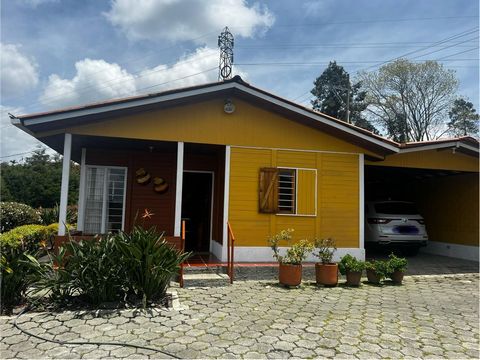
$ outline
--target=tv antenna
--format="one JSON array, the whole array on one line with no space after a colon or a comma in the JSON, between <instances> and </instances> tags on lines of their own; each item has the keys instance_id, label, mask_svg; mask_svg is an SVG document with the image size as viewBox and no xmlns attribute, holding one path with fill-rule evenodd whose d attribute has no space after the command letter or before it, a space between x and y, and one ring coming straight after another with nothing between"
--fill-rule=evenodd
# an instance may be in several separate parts
<instances>
[{"instance_id":1,"label":"tv antenna","mask_svg":"<svg viewBox=\"0 0 480 360\"><path fill-rule=\"evenodd\" d=\"M229 79L232 77L233 54L234 40L233 34L229 30L226 26L218 37L218 46L220 50L219 73L218 77L218 81Z\"/></svg>"}]
</instances>

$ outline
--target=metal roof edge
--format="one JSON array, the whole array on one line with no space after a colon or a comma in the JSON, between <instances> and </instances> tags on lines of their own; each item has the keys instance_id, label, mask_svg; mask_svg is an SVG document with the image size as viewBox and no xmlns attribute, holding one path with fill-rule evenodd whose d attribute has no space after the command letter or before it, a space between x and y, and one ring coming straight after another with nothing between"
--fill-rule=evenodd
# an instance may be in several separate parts
<instances>
[{"instance_id":1,"label":"metal roof edge","mask_svg":"<svg viewBox=\"0 0 480 360\"><path fill-rule=\"evenodd\" d=\"M114 100L102 103L98 103L46 113L26 115L18 117L19 123L14 125L33 135L33 133L27 128L31 125L35 125L104 113L158 103L200 95L234 88L276 105L310 119L332 127L349 134L394 153L400 152L400 144L355 126L305 107L261 89L252 86L238 76L232 79L219 83L212 83L180 89L171 90L164 92L131 98Z\"/></svg>"}]
</instances>

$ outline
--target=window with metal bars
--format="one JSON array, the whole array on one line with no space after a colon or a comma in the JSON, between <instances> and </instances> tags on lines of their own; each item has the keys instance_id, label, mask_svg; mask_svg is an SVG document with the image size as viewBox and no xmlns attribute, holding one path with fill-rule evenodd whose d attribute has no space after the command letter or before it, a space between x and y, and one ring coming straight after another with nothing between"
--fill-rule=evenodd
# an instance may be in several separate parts
<instances>
[{"instance_id":1,"label":"window with metal bars","mask_svg":"<svg viewBox=\"0 0 480 360\"><path fill-rule=\"evenodd\" d=\"M278 212L288 214L295 214L296 210L296 169L279 169L278 174Z\"/></svg>"},{"instance_id":2,"label":"window with metal bars","mask_svg":"<svg viewBox=\"0 0 480 360\"><path fill-rule=\"evenodd\" d=\"M84 232L88 234L106 233L108 232L123 230L125 193L126 185L126 168L114 168L95 166L88 166L86 176L84 227Z\"/></svg>"}]
</instances>

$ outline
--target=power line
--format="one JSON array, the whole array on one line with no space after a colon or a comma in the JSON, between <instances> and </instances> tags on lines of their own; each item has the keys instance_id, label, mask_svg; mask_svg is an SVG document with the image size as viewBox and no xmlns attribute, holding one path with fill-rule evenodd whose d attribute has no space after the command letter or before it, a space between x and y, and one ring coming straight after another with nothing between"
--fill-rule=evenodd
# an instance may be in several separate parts
<instances>
[{"instance_id":1,"label":"power line","mask_svg":"<svg viewBox=\"0 0 480 360\"><path fill-rule=\"evenodd\" d=\"M31 151L25 152L14 154L4 156L0 156L0 158L7 158L17 156L33 153L38 150L33 150Z\"/></svg>"},{"instance_id":2,"label":"power line","mask_svg":"<svg viewBox=\"0 0 480 360\"><path fill-rule=\"evenodd\" d=\"M380 66L387 63L406 57L410 55L430 48L433 46L441 44L469 35L478 31L478 27L474 27L464 31L457 34L455 34L444 39L436 42L422 49L411 51L396 57L379 63L368 67L362 70L366 70L371 68Z\"/></svg>"},{"instance_id":3,"label":"power line","mask_svg":"<svg viewBox=\"0 0 480 360\"><path fill-rule=\"evenodd\" d=\"M188 78L205 73L212 71L217 69L217 67L215 67L199 72L179 78L165 82L150 86L138 89L136 90L139 91L149 89L155 87L160 86L173 82L181 80Z\"/></svg>"},{"instance_id":4,"label":"power line","mask_svg":"<svg viewBox=\"0 0 480 360\"><path fill-rule=\"evenodd\" d=\"M378 64L365 68L364 70L391 62L414 53L431 48L431 47L446 43L453 40L469 35L474 32L478 31L478 27L474 27L457 34L448 37L443 39L423 48L424 49L412 51L395 58L385 61L381 62ZM302 98L310 92L309 90L305 92L293 99L293 101L297 101L297 100ZM464 61L467 59L457 59L445 60L443 58L432 61L440 61L438 60L448 61L455 60L460 61ZM468 59L468 61L474 60L478 62L478 59ZM340 63L347 63L345 62L337 61ZM474 49L469 49L468 51L472 51ZM450 57L449 55L444 58ZM421 61L427 61L426 59ZM471 41L472 39L466 40ZM453 47L452 45L448 47ZM420 56L427 55L425 54ZM453 55L459 55L458 54ZM462 43L464 42L459 42ZM242 64L237 64L240 65Z\"/></svg>"},{"instance_id":5,"label":"power line","mask_svg":"<svg viewBox=\"0 0 480 360\"><path fill-rule=\"evenodd\" d=\"M167 67L151 71L147 71L144 75L140 75L142 71L137 73L127 75L120 77L114 78L107 81L103 82L102 86L97 87L97 85L89 85L78 90L74 90L62 93L58 95L47 97L45 101L37 101L32 104L37 105L32 108L37 108L43 105L52 103L68 94L76 94L74 93L83 94L87 90L93 88L97 90L106 88L113 84L117 85L119 83L132 80L131 78L133 75L133 80L136 80L157 73L171 70L178 66L197 61L216 55L212 53L212 54L204 56L199 58L177 62L174 62L166 64L160 64Z\"/></svg>"},{"instance_id":6,"label":"power line","mask_svg":"<svg viewBox=\"0 0 480 360\"><path fill-rule=\"evenodd\" d=\"M310 66L327 65L331 62L282 62L284 63L276 62L260 62L256 63L238 63L235 65L242 66ZM379 60L359 61L339 61L335 61L342 64L362 64L377 63ZM471 58L469 59L450 59L444 61L476 61L480 59L475 58ZM413 62L436 61L435 59L423 59L415 61ZM468 50L471 51L472 49Z\"/></svg>"},{"instance_id":7,"label":"power line","mask_svg":"<svg viewBox=\"0 0 480 360\"><path fill-rule=\"evenodd\" d=\"M321 44L273 44L269 45L265 44L261 45L251 45L237 46L237 48L244 49L286 49L293 48L291 49L314 48L339 48L358 49L362 49L366 48L370 49L399 48L411 47L420 48L424 48L426 43L432 43L430 42L425 42L421 43L415 43L418 45L411 45L414 43L376 43L378 44L372 43L357 43ZM476 42L469 45L465 45L461 46L457 45L459 47L466 47L464 48L475 46ZM462 44L465 42L455 42L451 45ZM443 46L441 45L435 45L431 47Z\"/></svg>"},{"instance_id":8,"label":"power line","mask_svg":"<svg viewBox=\"0 0 480 360\"><path fill-rule=\"evenodd\" d=\"M432 54L449 48L457 46L455 45L448 45L450 46L443 47L443 48L432 51L425 54L419 55L415 57L411 58L413 59L416 59L420 57ZM477 35L476 37L466 40L463 42L461 43L467 42L471 40L475 40L479 38Z\"/></svg>"},{"instance_id":9,"label":"power line","mask_svg":"<svg viewBox=\"0 0 480 360\"><path fill-rule=\"evenodd\" d=\"M444 59L454 56L462 54L468 52L478 49L479 49L478 45L477 47L459 52L437 59L437 61L445 61ZM479 60L478 58L477 60Z\"/></svg>"},{"instance_id":10,"label":"power line","mask_svg":"<svg viewBox=\"0 0 480 360\"><path fill-rule=\"evenodd\" d=\"M275 24L275 28L284 27L309 27L313 26L336 25L346 24L365 23L369 23L367 24L376 23L401 22L418 21L440 20L457 19L461 19L474 18L478 19L478 16L472 16L453 16L431 17L408 18L390 19L381 19L359 20L349 20L333 22L315 23L288 24ZM230 28L241 28L250 27L245 25L246 26L236 26Z\"/></svg>"},{"instance_id":11,"label":"power line","mask_svg":"<svg viewBox=\"0 0 480 360\"><path fill-rule=\"evenodd\" d=\"M170 46L156 50L157 51L150 53L152 54L143 55L140 57L131 58L127 60L120 63L116 63L117 65L125 67L125 65L134 63L154 56L159 54L160 52L168 50L176 47L178 45L172 45ZM218 32L217 31L216 29L215 31L209 32L194 38L185 40L185 43L189 41L193 42L211 35ZM100 70L89 74L90 76L104 72L104 70ZM90 85L84 88L89 88L95 85ZM165 65L175 64L174 63L176 62L172 62L168 64Z\"/></svg>"}]
</instances>

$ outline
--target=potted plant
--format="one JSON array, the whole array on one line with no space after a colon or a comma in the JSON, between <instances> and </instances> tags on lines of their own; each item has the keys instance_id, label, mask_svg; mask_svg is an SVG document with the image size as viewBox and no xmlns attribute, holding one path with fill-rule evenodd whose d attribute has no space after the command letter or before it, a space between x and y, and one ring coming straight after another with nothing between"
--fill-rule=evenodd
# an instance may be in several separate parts
<instances>
[{"instance_id":1,"label":"potted plant","mask_svg":"<svg viewBox=\"0 0 480 360\"><path fill-rule=\"evenodd\" d=\"M357 259L349 254L347 254L340 259L339 265L339 269L341 274L346 276L347 281L346 284L350 286L359 286L362 274L365 267L365 263Z\"/></svg>"},{"instance_id":2,"label":"potted plant","mask_svg":"<svg viewBox=\"0 0 480 360\"><path fill-rule=\"evenodd\" d=\"M280 255L279 248L279 243L282 241L286 241L289 243L292 237L293 229L287 229L269 238L268 242L273 251L273 257L279 262L279 281L282 285L289 286L297 286L301 284L302 278L302 263L313 249L313 245L307 240L302 240L291 246L287 249L285 255Z\"/></svg>"},{"instance_id":3,"label":"potted plant","mask_svg":"<svg viewBox=\"0 0 480 360\"><path fill-rule=\"evenodd\" d=\"M367 278L369 283L378 284L387 276L388 270L388 261L374 260L373 261L369 261L365 263L366 270L367 274Z\"/></svg>"},{"instance_id":4,"label":"potted plant","mask_svg":"<svg viewBox=\"0 0 480 360\"><path fill-rule=\"evenodd\" d=\"M388 272L387 276L395 283L398 284L402 284L403 279L408 263L406 259L395 256L393 253L389 255L388 266Z\"/></svg>"},{"instance_id":5,"label":"potted plant","mask_svg":"<svg viewBox=\"0 0 480 360\"><path fill-rule=\"evenodd\" d=\"M313 254L320 259L321 262L315 264L316 281L317 285L332 286L336 286L338 282L338 265L332 261L333 255L337 249L335 241L330 238L325 239L316 239L314 242L314 246L317 251Z\"/></svg>"}]
</instances>

